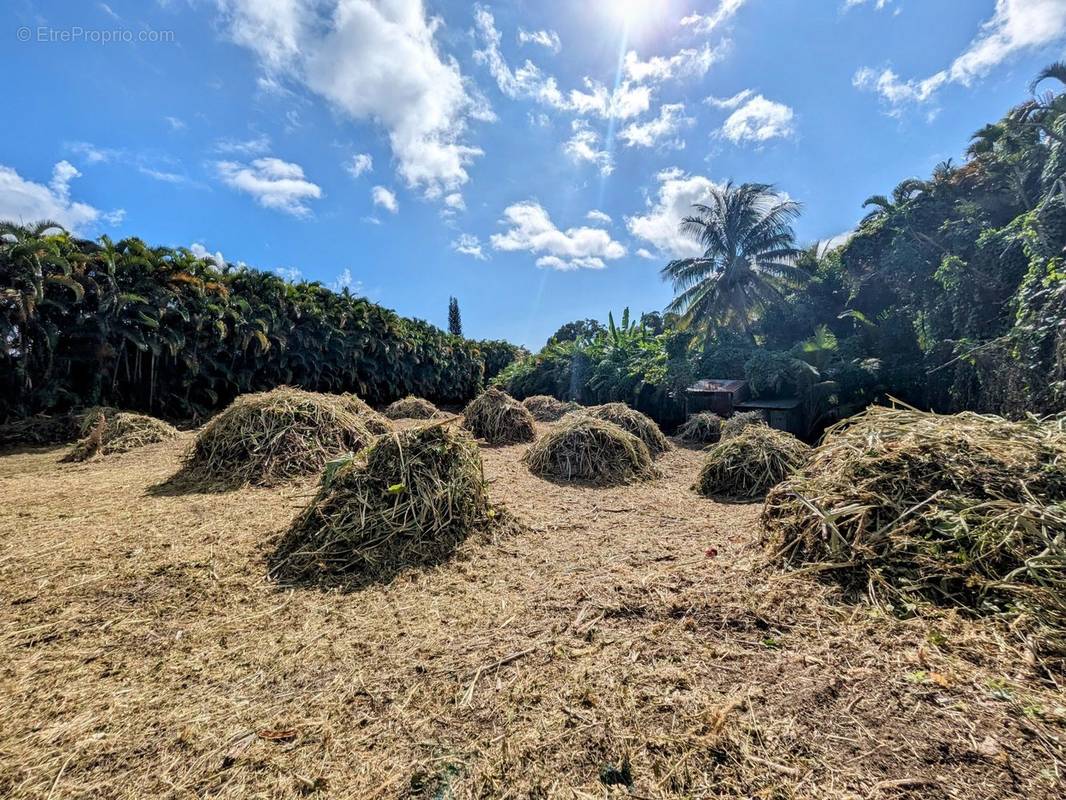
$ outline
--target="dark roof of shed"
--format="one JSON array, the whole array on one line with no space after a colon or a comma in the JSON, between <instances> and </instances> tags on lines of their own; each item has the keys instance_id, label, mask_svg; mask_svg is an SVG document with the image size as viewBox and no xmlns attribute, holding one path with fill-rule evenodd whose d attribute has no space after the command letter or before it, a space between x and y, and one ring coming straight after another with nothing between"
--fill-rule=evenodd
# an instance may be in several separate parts
<instances>
[{"instance_id":1,"label":"dark roof of shed","mask_svg":"<svg viewBox=\"0 0 1066 800\"><path fill-rule=\"evenodd\" d=\"M782 399L770 399L748 400L736 404L736 408L741 409L752 409L789 410L798 407L801 403L800 398L784 398Z\"/></svg>"}]
</instances>

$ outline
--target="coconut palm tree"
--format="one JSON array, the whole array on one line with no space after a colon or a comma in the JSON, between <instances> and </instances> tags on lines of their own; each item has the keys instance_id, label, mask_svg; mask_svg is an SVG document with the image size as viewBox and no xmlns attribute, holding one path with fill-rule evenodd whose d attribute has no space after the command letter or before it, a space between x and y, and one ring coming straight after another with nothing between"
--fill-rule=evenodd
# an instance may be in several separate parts
<instances>
[{"instance_id":1,"label":"coconut palm tree","mask_svg":"<svg viewBox=\"0 0 1066 800\"><path fill-rule=\"evenodd\" d=\"M794 264L801 251L795 247L792 224L800 212L799 203L781 198L769 185L748 183L736 185L729 181L725 186L713 189L706 204L694 204L697 214L683 219L679 227L683 234L697 241L704 249L703 256L672 261L662 271L662 277L672 282L676 297L666 310L681 314L680 327L694 328L705 335L712 326L728 327L751 334L751 325L766 307L782 298L785 289L802 283L806 274Z\"/></svg>"}]
</instances>

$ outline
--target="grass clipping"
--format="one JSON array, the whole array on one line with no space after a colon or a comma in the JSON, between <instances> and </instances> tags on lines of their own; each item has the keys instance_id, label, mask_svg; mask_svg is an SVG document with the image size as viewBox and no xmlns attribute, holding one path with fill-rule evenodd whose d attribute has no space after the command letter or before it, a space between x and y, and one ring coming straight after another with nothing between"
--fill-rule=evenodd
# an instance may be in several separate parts
<instances>
[{"instance_id":1,"label":"grass clipping","mask_svg":"<svg viewBox=\"0 0 1066 800\"><path fill-rule=\"evenodd\" d=\"M0 447L36 445L68 444L84 437L88 433L84 423L92 414L94 421L96 414L102 411L117 413L117 409L98 406L54 414L40 414L16 420L0 425Z\"/></svg>"},{"instance_id":2,"label":"grass clipping","mask_svg":"<svg viewBox=\"0 0 1066 800\"><path fill-rule=\"evenodd\" d=\"M355 394L349 393L339 395L339 400L346 409L360 418L370 432L375 435L387 434L393 432L393 427L388 418L374 410L369 404Z\"/></svg>"},{"instance_id":3,"label":"grass clipping","mask_svg":"<svg viewBox=\"0 0 1066 800\"><path fill-rule=\"evenodd\" d=\"M363 421L334 397L285 387L267 392L240 396L228 407L207 423L197 437L176 480L184 485L207 490L222 490L247 485L274 486L318 472L331 460L365 447L373 438Z\"/></svg>"},{"instance_id":4,"label":"grass clipping","mask_svg":"<svg viewBox=\"0 0 1066 800\"><path fill-rule=\"evenodd\" d=\"M723 421L721 417L711 412L700 412L689 417L683 425L678 429L678 436L682 441L692 444L712 444L720 441Z\"/></svg>"},{"instance_id":5,"label":"grass clipping","mask_svg":"<svg viewBox=\"0 0 1066 800\"><path fill-rule=\"evenodd\" d=\"M671 444L654 421L644 414L631 408L624 403L609 403L604 405L594 406L575 413L588 415L600 420L612 423L640 439L654 459L671 449Z\"/></svg>"},{"instance_id":6,"label":"grass clipping","mask_svg":"<svg viewBox=\"0 0 1066 800\"><path fill-rule=\"evenodd\" d=\"M506 393L494 387L490 387L467 405L464 411L464 425L477 437L486 441L491 445L506 445L533 441L536 437L534 418L528 409Z\"/></svg>"},{"instance_id":7,"label":"grass clipping","mask_svg":"<svg viewBox=\"0 0 1066 800\"><path fill-rule=\"evenodd\" d=\"M874 408L831 429L803 472L775 489L767 499L763 517L771 552L782 562L793 565L815 563L845 586L863 591L904 611L922 601L967 608L981 614L1002 614L1035 622L1034 642L1043 651L1066 657L1066 438L1063 422L1013 421L970 413L941 416L905 409Z\"/></svg>"},{"instance_id":8,"label":"grass clipping","mask_svg":"<svg viewBox=\"0 0 1066 800\"><path fill-rule=\"evenodd\" d=\"M440 418L444 414L431 402L422 398L408 396L389 405L384 411L384 415L391 420L407 419L428 420Z\"/></svg>"},{"instance_id":9,"label":"grass clipping","mask_svg":"<svg viewBox=\"0 0 1066 800\"><path fill-rule=\"evenodd\" d=\"M724 439L710 449L693 488L697 493L710 498L743 501L760 499L773 487L785 479L805 463L812 449L790 434L761 425L752 425L728 439Z\"/></svg>"},{"instance_id":10,"label":"grass clipping","mask_svg":"<svg viewBox=\"0 0 1066 800\"><path fill-rule=\"evenodd\" d=\"M721 423L720 437L723 441L737 435L750 427L757 426L767 427L765 419L761 413L757 411L750 412L737 412Z\"/></svg>"},{"instance_id":11,"label":"grass clipping","mask_svg":"<svg viewBox=\"0 0 1066 800\"><path fill-rule=\"evenodd\" d=\"M558 428L541 437L522 457L532 473L545 478L566 481L581 481L604 486L622 484L659 477L650 453L641 440L614 424L586 415L572 415Z\"/></svg>"},{"instance_id":12,"label":"grass clipping","mask_svg":"<svg viewBox=\"0 0 1066 800\"><path fill-rule=\"evenodd\" d=\"M521 402L531 414L536 421L545 422L554 422L559 420L568 413L580 409L579 404L572 402L563 402L554 397L546 395L535 395L525 399Z\"/></svg>"},{"instance_id":13,"label":"grass clipping","mask_svg":"<svg viewBox=\"0 0 1066 800\"><path fill-rule=\"evenodd\" d=\"M98 407L89 410L82 416L81 427L82 436L63 458L63 462L79 462L88 460L98 455L107 455L127 452L147 445L169 440L178 436L178 430L166 422L150 416L127 412L119 412L109 408Z\"/></svg>"},{"instance_id":14,"label":"grass clipping","mask_svg":"<svg viewBox=\"0 0 1066 800\"><path fill-rule=\"evenodd\" d=\"M474 529L485 524L495 516L488 499L479 450L468 434L451 426L434 424L381 437L362 453L333 463L324 473L320 489L309 507L298 517L283 544L275 574L285 580L316 582L334 576L355 574L369 578L384 578L406 567L439 562L449 555Z\"/></svg>"}]
</instances>

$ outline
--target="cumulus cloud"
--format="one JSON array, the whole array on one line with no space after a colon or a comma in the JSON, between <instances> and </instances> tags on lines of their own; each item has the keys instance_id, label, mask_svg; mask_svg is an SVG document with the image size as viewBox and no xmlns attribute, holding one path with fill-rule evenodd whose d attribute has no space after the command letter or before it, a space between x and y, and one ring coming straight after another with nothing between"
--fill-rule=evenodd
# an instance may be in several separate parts
<instances>
[{"instance_id":1,"label":"cumulus cloud","mask_svg":"<svg viewBox=\"0 0 1066 800\"><path fill-rule=\"evenodd\" d=\"M383 186L378 185L373 187L372 192L372 198L374 205L383 208L393 214L398 213L399 208L396 194Z\"/></svg>"},{"instance_id":2,"label":"cumulus cloud","mask_svg":"<svg viewBox=\"0 0 1066 800\"><path fill-rule=\"evenodd\" d=\"M737 144L745 141L764 142L776 138L790 138L794 132L794 112L788 105L768 100L759 93L748 97L729 115L722 127L721 135Z\"/></svg>"},{"instance_id":3,"label":"cumulus cloud","mask_svg":"<svg viewBox=\"0 0 1066 800\"><path fill-rule=\"evenodd\" d=\"M643 62L635 51L627 51L624 61L624 74L635 82L661 82L669 80L690 77L700 78L705 75L713 63L723 56L722 50L713 50L708 44L699 49L683 49L670 57L656 56Z\"/></svg>"},{"instance_id":4,"label":"cumulus cloud","mask_svg":"<svg viewBox=\"0 0 1066 800\"><path fill-rule=\"evenodd\" d=\"M452 249L461 254L467 255L479 260L486 260L487 257L483 250L483 247L479 239L476 235L468 234L463 233L451 243Z\"/></svg>"},{"instance_id":5,"label":"cumulus cloud","mask_svg":"<svg viewBox=\"0 0 1066 800\"><path fill-rule=\"evenodd\" d=\"M352 177L357 178L365 174L373 171L373 160L371 155L365 153L361 153L353 156L351 160L345 164L345 168Z\"/></svg>"},{"instance_id":6,"label":"cumulus cloud","mask_svg":"<svg viewBox=\"0 0 1066 800\"><path fill-rule=\"evenodd\" d=\"M492 235L490 240L493 248L500 251L527 251L538 256L536 263L541 267L562 270L574 270L582 268L603 269L606 260L615 260L626 255L625 247L612 239L606 230L589 227L578 227L561 230L554 224L546 210L537 201L529 200L512 205L505 209L501 223L509 227L504 233Z\"/></svg>"},{"instance_id":7,"label":"cumulus cloud","mask_svg":"<svg viewBox=\"0 0 1066 800\"><path fill-rule=\"evenodd\" d=\"M711 13L706 15L694 14L682 18L680 24L698 34L708 34L734 16L747 0L721 0L715 10Z\"/></svg>"},{"instance_id":8,"label":"cumulus cloud","mask_svg":"<svg viewBox=\"0 0 1066 800\"><path fill-rule=\"evenodd\" d=\"M594 209L587 213L586 218L592 221L599 222L605 224L611 224L613 221L609 215L602 211Z\"/></svg>"},{"instance_id":9,"label":"cumulus cloud","mask_svg":"<svg viewBox=\"0 0 1066 800\"><path fill-rule=\"evenodd\" d=\"M891 108L893 113L899 113L903 105L929 102L945 84L954 83L969 86L1015 55L1045 47L1066 38L1066 3L1061 0L997 0L993 16L981 25L981 29L969 45L947 68L922 79L902 79L890 68L876 70L865 66L856 72L852 83L859 89L876 92Z\"/></svg>"},{"instance_id":10,"label":"cumulus cloud","mask_svg":"<svg viewBox=\"0 0 1066 800\"><path fill-rule=\"evenodd\" d=\"M683 103L662 105L657 118L641 123L633 123L619 131L619 137L627 146L684 148L684 142L679 136L681 130L694 124L696 120L685 116L685 107Z\"/></svg>"},{"instance_id":11,"label":"cumulus cloud","mask_svg":"<svg viewBox=\"0 0 1066 800\"><path fill-rule=\"evenodd\" d=\"M703 251L698 242L679 234L679 224L684 217L693 214L693 204L706 202L712 189L719 185L706 177L688 174L677 168L671 168L657 174L658 186L656 197L648 199L646 213L625 218L626 225L631 235L652 245L659 253L675 258L698 257ZM646 249L644 257L652 257Z\"/></svg>"},{"instance_id":12,"label":"cumulus cloud","mask_svg":"<svg viewBox=\"0 0 1066 800\"><path fill-rule=\"evenodd\" d=\"M385 128L401 176L410 187L423 187L432 197L458 188L469 180L467 167L482 151L463 142L470 116L485 118L485 110L470 93L456 60L439 52L436 34L441 24L439 18L428 18L422 0L219 0L230 36L237 43L255 52L266 74L299 81L356 121L375 121Z\"/></svg>"},{"instance_id":13,"label":"cumulus cloud","mask_svg":"<svg viewBox=\"0 0 1066 800\"><path fill-rule=\"evenodd\" d=\"M231 161L220 161L215 164L218 176L227 186L250 195L263 207L302 217L309 215L311 210L305 201L322 198L322 192L319 186L307 180L300 165L272 157L262 157L254 160L249 164Z\"/></svg>"},{"instance_id":14,"label":"cumulus cloud","mask_svg":"<svg viewBox=\"0 0 1066 800\"><path fill-rule=\"evenodd\" d=\"M346 289L353 294L361 294L363 290L363 281L355 280L350 269L346 267L329 286L334 292L340 292Z\"/></svg>"},{"instance_id":15,"label":"cumulus cloud","mask_svg":"<svg viewBox=\"0 0 1066 800\"><path fill-rule=\"evenodd\" d=\"M745 89L728 98L720 98L712 96L706 98L704 102L714 107L722 109L736 109L755 94L752 89Z\"/></svg>"},{"instance_id":16,"label":"cumulus cloud","mask_svg":"<svg viewBox=\"0 0 1066 800\"><path fill-rule=\"evenodd\" d=\"M88 228L101 221L117 224L125 215L121 209L105 213L88 204L71 200L70 185L72 180L81 176L80 172L65 159L54 165L51 179L48 185L41 184L22 178L15 169L0 164L0 219L29 224L45 220L53 220L74 233L83 234Z\"/></svg>"},{"instance_id":17,"label":"cumulus cloud","mask_svg":"<svg viewBox=\"0 0 1066 800\"><path fill-rule=\"evenodd\" d=\"M443 199L443 203L447 210L458 212L467 210L466 209L465 199L461 193L456 192L446 195Z\"/></svg>"},{"instance_id":18,"label":"cumulus cloud","mask_svg":"<svg viewBox=\"0 0 1066 800\"><path fill-rule=\"evenodd\" d=\"M520 44L535 44L546 48L556 54L561 51L561 41L559 35L553 30L546 30L528 31L519 27L517 38Z\"/></svg>"},{"instance_id":19,"label":"cumulus cloud","mask_svg":"<svg viewBox=\"0 0 1066 800\"><path fill-rule=\"evenodd\" d=\"M210 252L204 244L195 241L188 249L196 258L213 262L217 267L222 268L226 267L226 262L221 251Z\"/></svg>"},{"instance_id":20,"label":"cumulus cloud","mask_svg":"<svg viewBox=\"0 0 1066 800\"><path fill-rule=\"evenodd\" d=\"M564 144L564 152L576 162L587 162L595 164L602 175L610 175L614 169L613 163L610 153L601 148L601 138L598 133L592 130L585 121L579 119L572 123L573 136Z\"/></svg>"}]
</instances>

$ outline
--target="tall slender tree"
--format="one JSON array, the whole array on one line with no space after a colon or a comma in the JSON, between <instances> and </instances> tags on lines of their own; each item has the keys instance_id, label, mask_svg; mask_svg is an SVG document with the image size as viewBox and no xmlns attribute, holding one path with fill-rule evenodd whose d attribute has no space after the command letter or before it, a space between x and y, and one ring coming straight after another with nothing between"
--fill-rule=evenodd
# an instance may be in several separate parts
<instances>
[{"instance_id":1,"label":"tall slender tree","mask_svg":"<svg viewBox=\"0 0 1066 800\"><path fill-rule=\"evenodd\" d=\"M457 298L450 297L449 302L448 321L449 331L452 335L462 337L462 325L460 312Z\"/></svg>"}]
</instances>

